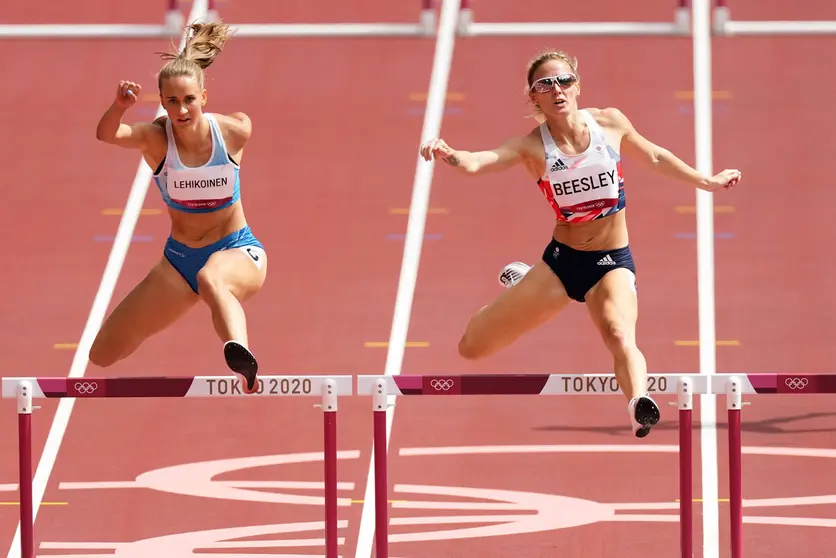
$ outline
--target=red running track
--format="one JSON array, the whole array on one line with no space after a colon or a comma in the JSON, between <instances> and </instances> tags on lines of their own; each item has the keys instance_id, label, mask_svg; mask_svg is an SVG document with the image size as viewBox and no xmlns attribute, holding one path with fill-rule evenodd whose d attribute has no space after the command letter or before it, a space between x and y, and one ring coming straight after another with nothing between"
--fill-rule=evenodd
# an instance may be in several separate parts
<instances>
[{"instance_id":1,"label":"red running track","mask_svg":"<svg viewBox=\"0 0 836 558\"><path fill-rule=\"evenodd\" d=\"M384 368L386 349L364 347L364 342L388 340L403 244L386 236L405 232L406 216L389 210L409 206L423 102L409 96L426 91L435 43L430 40L244 40L233 41L210 74L211 110L246 110L255 120L255 133L242 176L247 216L273 261L266 289L248 309L253 347L270 373L378 372ZM440 555L551 556L556 548L590 557L674 555L678 544L677 498L676 455L670 452L495 453L438 456L439 448L454 446L634 445L621 398L399 399L390 446L392 556ZM717 214L716 230L735 236L717 240L717 338L741 343L718 347L718 371L826 371L834 358L826 335L827 263L825 212L831 195L808 169L824 168L834 141L819 133L815 142L769 141L776 135L763 115L789 110L778 131L804 136L829 124L813 107L832 96L832 86L809 63L832 39L714 39L715 89L731 92L715 104L715 167L740 166L746 187L715 199L735 211ZM3 75L19 77L1 90L16 111L6 118L37 151L22 150L4 135L4 152L18 154L8 170L34 187L50 189L37 208L28 204L31 189L9 190L14 229L27 227L27 242L5 246L9 260L19 262L3 275L7 292L0 317L8 344L3 375L65 375L73 355L52 345L78 341L111 246L93 237L114 234L119 217L102 215L103 208L122 208L139 156L99 145L91 131L119 79L138 76L151 92L162 41L120 41L118 50L92 41L4 42ZM63 483L128 482L150 470L206 461L313 452L321 450L320 412L308 401L233 400L85 401L76 404L37 520L37 543L110 543L99 550L40 549L45 556L111 552L112 544L213 529L321 521L320 506L186 496L139 488L81 488ZM455 344L470 314L497 293L496 272L507 261L536 259L548 239L551 217L534 184L519 170L469 181L438 167L433 184L431 214L425 242L408 340L429 344L407 350L402 372L608 372L610 365L581 306L575 305L562 317L489 361L468 364L457 357ZM457 43L442 134L455 146L485 148L530 127L521 95L526 60L547 44L567 49L579 57L586 105L620 107L646 135L693 163L693 114L677 92L692 89L690 39L460 39ZM628 161L625 165L632 243L639 268L642 311L639 338L652 372L698 372L697 347L675 344L697 338L695 243L692 193ZM744 445L832 448L830 403L824 397L755 399L744 413ZM206 310L199 308L107 374L225 374ZM344 556L354 555L370 451L371 419L368 398L341 399L339 449L349 452L340 466L341 495L356 502L340 510ZM812 496L833 493L825 459L744 455L745 498ZM764 557L825 555L828 527L745 525L745 549ZM163 215L142 216L112 300L119 301L157 259L168 228ZM308 9L232 1L219 5L228 22L313 21L320 15ZM223 473L218 482L320 481L319 463L274 464ZM658 1L635 12L615 4L605 12L581 7L560 8L566 20L669 20L671 3ZM490 518L471 523L439 519L428 525L409 525L411 517L522 514L540 508L554 523L519 522L502 536L490 536ZM644 516L638 530L634 519L561 528L569 509L591 505L565 498L623 505L623 514ZM480 1L475 7L478 21L532 20L547 7L542 0L514 3ZM376 1L361 14L335 4L328 21L416 20L417 11ZM806 250L787 250L784 232L765 220L788 206L800 213ZM747 516L829 517L833 505L745 510ZM409 508L415 500L468 501L495 503L471 510ZM677 443L674 411L642 446L667 446ZM812 103L790 105L773 76L778 67ZM0 506L0 538L10 543L18 517L15 506ZM51 400L35 416L38 455L56 406ZM725 419L719 412L720 498L726 497ZM317 490L262 487L249 499L274 500L276 493L316 496ZM81 3L60 21L94 21L98 5ZM52 121L36 116L55 103L56 82L71 109L56 113ZM137 14L135 5L111 16L122 21L158 21L156 14ZM39 21L32 9L16 3L9 21ZM15 459L0 461L0 483L15 482ZM739 18L787 18L793 14L748 12L732 8ZM278 551L321 556L321 546L286 546ZM322 538L321 529L265 538ZM721 554L728 546L725 511L721 502ZM695 548L701 548L700 504L696 503ZM670 504L670 510L642 511L647 502ZM13 456L14 437L4 437L0 449ZM429 542L427 532L448 529L454 533ZM292 261L302 272L282 273L281 261ZM145 207L163 208L152 189ZM310 87L323 74L335 87ZM76 128L59 139L55 126ZM149 103L137 118L148 118L155 108ZM651 62L672 64L654 73ZM789 187L813 190L791 196ZM14 403L3 401L8 418Z\"/></svg>"}]
</instances>

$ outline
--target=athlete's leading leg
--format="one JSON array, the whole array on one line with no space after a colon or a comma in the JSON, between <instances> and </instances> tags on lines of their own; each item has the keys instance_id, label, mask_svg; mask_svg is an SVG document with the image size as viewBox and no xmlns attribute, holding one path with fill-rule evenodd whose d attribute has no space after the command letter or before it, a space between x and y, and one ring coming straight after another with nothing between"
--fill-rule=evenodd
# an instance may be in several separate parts
<instances>
[{"instance_id":1,"label":"athlete's leading leg","mask_svg":"<svg viewBox=\"0 0 836 558\"><path fill-rule=\"evenodd\" d=\"M638 436L645 436L658 420L658 409L653 401L647 395L647 366L646 361L636 342L636 328L638 313L637 295L635 289L635 277L631 269L619 268L607 273L587 294L585 300L592 319L599 332L606 347L613 356L614 373L621 388L630 405L629 409L634 418L634 429Z\"/></svg>"},{"instance_id":2,"label":"athlete's leading leg","mask_svg":"<svg viewBox=\"0 0 836 558\"><path fill-rule=\"evenodd\" d=\"M164 329L181 317L197 303L199 298L167 260L163 257L146 276L121 302L113 311L103 325L92 345L89 354L90 361L96 366L108 367L132 354L146 339Z\"/></svg>"},{"instance_id":3,"label":"athlete's leading leg","mask_svg":"<svg viewBox=\"0 0 836 558\"><path fill-rule=\"evenodd\" d=\"M210 309L215 330L220 339L224 342L224 352L226 360L232 370L243 375L247 381L243 388L246 393L252 393L257 387L255 383L258 366L257 362L248 348L248 338L246 316L241 303L257 293L265 281L267 269L266 255L264 251L255 247L248 247L244 249L234 249L224 250L214 253L197 275L198 289L200 296Z\"/></svg>"},{"instance_id":4,"label":"athlete's leading leg","mask_svg":"<svg viewBox=\"0 0 836 558\"><path fill-rule=\"evenodd\" d=\"M561 281L545 263L540 261L529 270L523 278L504 291L489 304L478 310L470 320L459 344L459 354L468 359L478 359L490 356L511 344L523 335L556 316L568 304L569 300Z\"/></svg>"}]
</instances>

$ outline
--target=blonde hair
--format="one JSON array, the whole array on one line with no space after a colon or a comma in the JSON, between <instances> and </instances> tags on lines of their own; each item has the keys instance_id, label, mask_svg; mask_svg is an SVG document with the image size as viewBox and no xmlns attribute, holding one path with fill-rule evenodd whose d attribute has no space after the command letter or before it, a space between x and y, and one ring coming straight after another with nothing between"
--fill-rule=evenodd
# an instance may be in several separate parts
<instances>
[{"instance_id":1,"label":"blonde hair","mask_svg":"<svg viewBox=\"0 0 836 558\"><path fill-rule=\"evenodd\" d=\"M573 73L578 77L578 81L580 81L580 76L577 70L578 66L577 58L564 51L554 50L547 50L541 52L529 61L526 74L526 85L523 92L526 96L527 102L531 103L530 94L530 88L533 82L533 76L539 67L545 63L552 60L560 60L569 65ZM542 123L545 119L540 110L534 105L533 112L527 116L533 118Z\"/></svg>"},{"instance_id":2,"label":"blonde hair","mask_svg":"<svg viewBox=\"0 0 836 558\"><path fill-rule=\"evenodd\" d=\"M169 60L158 73L158 86L161 91L164 79L181 76L190 76L197 80L202 89L204 82L204 70L210 66L222 51L225 43L231 35L229 25L221 22L211 22L209 23L193 23L188 28L188 35L183 50L179 52L175 48L167 52L157 52L163 60Z\"/></svg>"}]
</instances>

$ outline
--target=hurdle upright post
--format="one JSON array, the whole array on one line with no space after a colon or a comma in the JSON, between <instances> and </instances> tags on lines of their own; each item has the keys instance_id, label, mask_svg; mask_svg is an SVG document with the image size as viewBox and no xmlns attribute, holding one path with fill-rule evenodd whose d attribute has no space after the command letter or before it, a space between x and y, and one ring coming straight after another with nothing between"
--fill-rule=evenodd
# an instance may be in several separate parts
<instances>
[{"instance_id":1,"label":"hurdle upright post","mask_svg":"<svg viewBox=\"0 0 836 558\"><path fill-rule=\"evenodd\" d=\"M693 383L690 377L681 377L678 381L678 386L677 390L679 415L679 436L680 450L679 454L680 476L680 524L681 558L693 558L693 470L692 466L693 452L692 420L693 404Z\"/></svg>"},{"instance_id":2,"label":"hurdle upright post","mask_svg":"<svg viewBox=\"0 0 836 558\"><path fill-rule=\"evenodd\" d=\"M470 0L461 0L457 28L457 34L464 36L468 34L469 26L474 22L473 11Z\"/></svg>"},{"instance_id":3,"label":"hurdle upright post","mask_svg":"<svg viewBox=\"0 0 836 558\"><path fill-rule=\"evenodd\" d=\"M388 558L388 487L387 464L387 449L386 418L388 407L388 390L385 378L380 378L375 381L373 396L373 437L374 459L375 511L375 534L376 558Z\"/></svg>"},{"instance_id":4,"label":"hurdle upright post","mask_svg":"<svg viewBox=\"0 0 836 558\"><path fill-rule=\"evenodd\" d=\"M715 0L712 10L712 29L715 34L723 34L727 25L731 18L730 10L725 0Z\"/></svg>"},{"instance_id":5,"label":"hurdle upright post","mask_svg":"<svg viewBox=\"0 0 836 558\"><path fill-rule=\"evenodd\" d=\"M164 26L166 31L174 35L180 34L185 23L185 17L180 9L179 0L169 0L168 3L164 19Z\"/></svg>"},{"instance_id":6,"label":"hurdle upright post","mask_svg":"<svg viewBox=\"0 0 836 558\"><path fill-rule=\"evenodd\" d=\"M21 381L17 387L17 403L19 434L19 485L20 509L21 558L34 558L34 522L32 486L33 479L32 462L32 432L31 423L33 402L32 385L30 381Z\"/></svg>"},{"instance_id":7,"label":"hurdle upright post","mask_svg":"<svg viewBox=\"0 0 836 558\"><path fill-rule=\"evenodd\" d=\"M430 36L435 35L437 19L434 4L434 0L421 0L419 20L419 25L425 36Z\"/></svg>"},{"instance_id":8,"label":"hurdle upright post","mask_svg":"<svg viewBox=\"0 0 836 558\"><path fill-rule=\"evenodd\" d=\"M743 385L739 377L732 376L727 379L725 390L726 394L728 419L729 483L731 558L743 558L742 545L742 455L741 415L743 404Z\"/></svg>"},{"instance_id":9,"label":"hurdle upright post","mask_svg":"<svg viewBox=\"0 0 836 558\"><path fill-rule=\"evenodd\" d=\"M326 558L338 558L338 504L337 499L338 495L337 486L338 479L337 472L337 413L338 409L337 396L337 385L333 379L327 379L322 386L322 401L324 436L324 469Z\"/></svg>"}]
</instances>

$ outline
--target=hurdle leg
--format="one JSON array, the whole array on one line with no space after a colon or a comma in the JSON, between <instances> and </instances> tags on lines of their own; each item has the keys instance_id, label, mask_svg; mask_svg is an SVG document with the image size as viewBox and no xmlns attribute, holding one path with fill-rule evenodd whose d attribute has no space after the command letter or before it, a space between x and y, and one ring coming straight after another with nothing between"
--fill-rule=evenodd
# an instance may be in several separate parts
<instances>
[{"instance_id":1,"label":"hurdle leg","mask_svg":"<svg viewBox=\"0 0 836 558\"><path fill-rule=\"evenodd\" d=\"M207 5L207 13L204 21L211 22L220 22L220 16L216 0L208 0Z\"/></svg>"},{"instance_id":2,"label":"hurdle leg","mask_svg":"<svg viewBox=\"0 0 836 558\"><path fill-rule=\"evenodd\" d=\"M375 534L376 558L388 558L388 491L387 458L386 415L388 407L388 394L385 379L381 379L376 382L373 397L373 434L374 456L375 510Z\"/></svg>"},{"instance_id":3,"label":"hurdle leg","mask_svg":"<svg viewBox=\"0 0 836 558\"><path fill-rule=\"evenodd\" d=\"M728 436L729 462L729 484L730 518L731 558L742 558L743 554L742 541L742 449L741 424L741 413L743 404L742 397L743 386L739 378L733 377L728 380L726 388L728 420L729 427Z\"/></svg>"},{"instance_id":4,"label":"hurdle leg","mask_svg":"<svg viewBox=\"0 0 836 558\"><path fill-rule=\"evenodd\" d=\"M170 33L175 34L173 35L179 34L185 23L185 17L179 9L179 0L168 0L168 5L164 21L164 25Z\"/></svg>"},{"instance_id":5,"label":"hurdle leg","mask_svg":"<svg viewBox=\"0 0 836 558\"><path fill-rule=\"evenodd\" d=\"M674 21L676 25L686 31L690 29L691 13L691 0L678 0L677 5L674 11Z\"/></svg>"},{"instance_id":6,"label":"hurdle leg","mask_svg":"<svg viewBox=\"0 0 836 558\"><path fill-rule=\"evenodd\" d=\"M21 558L34 558L34 539L33 488L31 424L32 412L32 386L30 382L23 381L18 384L17 393L17 401L19 436L19 485L20 507Z\"/></svg>"},{"instance_id":7,"label":"hurdle leg","mask_svg":"<svg viewBox=\"0 0 836 558\"><path fill-rule=\"evenodd\" d=\"M328 379L322 387L322 401L324 436L325 523L326 543L326 558L338 558L338 550L337 463L337 386L334 380Z\"/></svg>"},{"instance_id":8,"label":"hurdle leg","mask_svg":"<svg viewBox=\"0 0 836 558\"><path fill-rule=\"evenodd\" d=\"M713 10L712 18L713 20L713 29L716 34L725 34L726 25L731 19L730 10L727 4L726 0L716 0Z\"/></svg>"},{"instance_id":9,"label":"hurdle leg","mask_svg":"<svg viewBox=\"0 0 836 558\"><path fill-rule=\"evenodd\" d=\"M693 558L693 471L692 467L693 457L692 423L693 401L693 389L692 380L687 377L681 377L678 382L679 436L680 450L679 454L680 476L680 522L681 558Z\"/></svg>"},{"instance_id":10,"label":"hurdle leg","mask_svg":"<svg viewBox=\"0 0 836 558\"><path fill-rule=\"evenodd\" d=\"M419 23L424 35L431 36L436 32L436 13L433 4L433 0L421 0L421 10L419 18Z\"/></svg>"}]
</instances>

